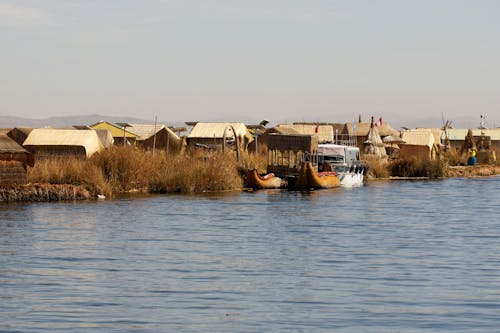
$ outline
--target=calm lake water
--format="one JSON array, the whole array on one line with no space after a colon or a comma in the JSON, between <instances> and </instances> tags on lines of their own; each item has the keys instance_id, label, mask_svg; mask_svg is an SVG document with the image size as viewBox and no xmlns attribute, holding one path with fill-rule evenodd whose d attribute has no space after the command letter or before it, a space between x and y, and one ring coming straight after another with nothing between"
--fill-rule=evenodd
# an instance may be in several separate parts
<instances>
[{"instance_id":1,"label":"calm lake water","mask_svg":"<svg viewBox=\"0 0 500 333\"><path fill-rule=\"evenodd\" d=\"M325 190L305 193L279 190L193 196L169 195L89 202L11 204L0 205L0 332L7 332L388 332L494 332L500 329L500 182L498 177L483 179L456 179L416 182L372 182L362 188Z\"/></svg>"}]
</instances>

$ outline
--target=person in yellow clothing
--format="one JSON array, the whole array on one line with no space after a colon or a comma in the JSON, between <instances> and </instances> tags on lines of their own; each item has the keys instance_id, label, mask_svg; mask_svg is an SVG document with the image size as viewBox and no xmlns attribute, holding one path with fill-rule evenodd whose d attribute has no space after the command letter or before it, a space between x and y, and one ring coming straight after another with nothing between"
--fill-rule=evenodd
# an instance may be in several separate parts
<instances>
[{"instance_id":1,"label":"person in yellow clothing","mask_svg":"<svg viewBox=\"0 0 500 333\"><path fill-rule=\"evenodd\" d=\"M474 149L472 149L469 154L468 160L467 161L467 165L471 166L475 166L476 164L476 150Z\"/></svg>"}]
</instances>

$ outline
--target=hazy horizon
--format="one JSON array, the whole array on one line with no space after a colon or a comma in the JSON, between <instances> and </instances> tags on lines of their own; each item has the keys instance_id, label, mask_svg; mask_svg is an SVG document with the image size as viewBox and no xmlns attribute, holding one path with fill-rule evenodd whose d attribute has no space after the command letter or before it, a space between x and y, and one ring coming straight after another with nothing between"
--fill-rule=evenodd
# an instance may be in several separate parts
<instances>
[{"instance_id":1,"label":"hazy horizon","mask_svg":"<svg viewBox=\"0 0 500 333\"><path fill-rule=\"evenodd\" d=\"M441 126L441 114L457 126L472 127L479 125L480 115L485 115L488 127L500 126L500 41L500 2L484 0L464 3L450 0L396 1L257 0L253 1L215 0L77 1L0 0L0 40L4 46L0 59L4 67L0 76L0 115L40 119L61 116L101 114L107 116L152 119L156 116L163 121L180 122L196 120L257 122L264 118L273 121L355 121L360 113L365 121L372 115L403 126Z\"/></svg>"}]
</instances>

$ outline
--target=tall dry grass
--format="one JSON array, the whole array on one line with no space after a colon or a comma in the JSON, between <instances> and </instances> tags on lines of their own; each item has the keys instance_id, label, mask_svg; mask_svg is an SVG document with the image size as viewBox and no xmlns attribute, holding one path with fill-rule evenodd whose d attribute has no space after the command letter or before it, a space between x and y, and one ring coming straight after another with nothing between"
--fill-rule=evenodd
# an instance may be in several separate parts
<instances>
[{"instance_id":1,"label":"tall dry grass","mask_svg":"<svg viewBox=\"0 0 500 333\"><path fill-rule=\"evenodd\" d=\"M172 192L180 192L185 193L235 190L243 188L243 182L238 172L238 164L234 152L228 151L224 152L218 151L186 150L188 151L172 156L168 156L164 153L155 157L155 166L152 170L148 183L148 187L151 192L157 192L161 193Z\"/></svg>"},{"instance_id":2,"label":"tall dry grass","mask_svg":"<svg viewBox=\"0 0 500 333\"><path fill-rule=\"evenodd\" d=\"M369 156L365 156L364 159L367 164L369 169L368 172L368 176L372 178L388 178L390 175L387 164L387 161L375 157Z\"/></svg>"},{"instance_id":3,"label":"tall dry grass","mask_svg":"<svg viewBox=\"0 0 500 333\"><path fill-rule=\"evenodd\" d=\"M441 152L439 157L443 162L444 163L450 166L455 166L466 165L466 162L467 158L465 157L457 151L455 150L448 150L450 151Z\"/></svg>"},{"instance_id":4,"label":"tall dry grass","mask_svg":"<svg viewBox=\"0 0 500 333\"><path fill-rule=\"evenodd\" d=\"M28 182L33 183L65 184L80 185L84 187L94 196L100 194L111 196L113 193L113 188L106 180L101 170L94 164L88 160L72 156L67 156L63 157L55 157L47 159L38 160L33 168L28 168L27 175Z\"/></svg>"},{"instance_id":5,"label":"tall dry grass","mask_svg":"<svg viewBox=\"0 0 500 333\"><path fill-rule=\"evenodd\" d=\"M234 152L190 150L168 155L163 151L150 152L130 147L113 147L86 159L71 157L58 157L37 161L34 168L28 169L28 181L32 183L44 183L81 185L88 189L92 195L102 194L108 196L114 196L120 193L135 191L145 191L153 193L181 192L186 193L233 190L242 189L243 181L238 171L241 167L237 160Z\"/></svg>"},{"instance_id":6,"label":"tall dry grass","mask_svg":"<svg viewBox=\"0 0 500 333\"><path fill-rule=\"evenodd\" d=\"M252 153L244 152L241 155L240 166L244 173L249 169L258 169L259 173L263 173L267 172L267 153L261 149L259 153L251 152Z\"/></svg>"},{"instance_id":7,"label":"tall dry grass","mask_svg":"<svg viewBox=\"0 0 500 333\"><path fill-rule=\"evenodd\" d=\"M441 178L445 176L445 164L442 160L438 159L434 160L419 160L415 158L411 158L407 159L400 159L392 161L389 165L390 172L392 176L403 177L427 177L430 179L434 179Z\"/></svg>"}]
</instances>

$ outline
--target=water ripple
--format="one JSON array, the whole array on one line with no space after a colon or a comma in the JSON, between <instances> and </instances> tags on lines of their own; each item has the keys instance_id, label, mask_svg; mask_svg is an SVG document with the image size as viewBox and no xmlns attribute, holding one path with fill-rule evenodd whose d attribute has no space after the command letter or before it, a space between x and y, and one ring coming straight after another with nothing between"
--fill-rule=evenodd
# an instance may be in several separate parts
<instances>
[{"instance_id":1,"label":"water ripple","mask_svg":"<svg viewBox=\"0 0 500 333\"><path fill-rule=\"evenodd\" d=\"M268 191L192 196L169 195L89 203L45 203L0 205L0 332L157 332L161 331L190 332L410 332L436 331L491 332L500 328L500 258L499 254L500 222L497 211L500 198L500 178L483 179L452 179L434 182L375 182L360 188L306 192L292 191Z\"/></svg>"}]
</instances>

